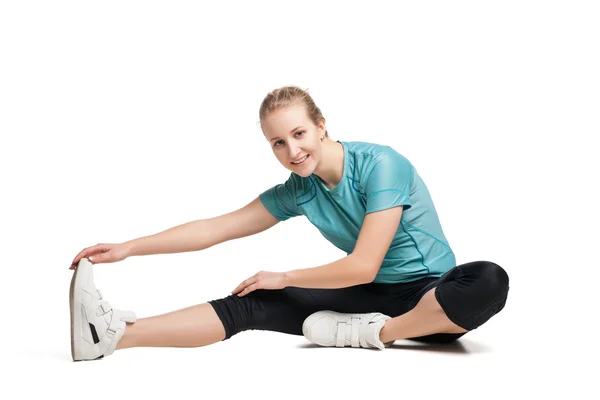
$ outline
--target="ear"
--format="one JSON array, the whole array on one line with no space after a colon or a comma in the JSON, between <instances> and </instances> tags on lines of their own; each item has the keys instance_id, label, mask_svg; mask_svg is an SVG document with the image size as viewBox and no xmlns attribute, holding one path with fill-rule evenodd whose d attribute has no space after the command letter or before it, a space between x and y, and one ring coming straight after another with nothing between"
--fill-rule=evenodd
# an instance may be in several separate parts
<instances>
[{"instance_id":1,"label":"ear","mask_svg":"<svg viewBox=\"0 0 600 400\"><path fill-rule=\"evenodd\" d=\"M326 120L324 119L319 123L318 128L320 132L321 136L325 136L328 137L328 134L326 128Z\"/></svg>"}]
</instances>

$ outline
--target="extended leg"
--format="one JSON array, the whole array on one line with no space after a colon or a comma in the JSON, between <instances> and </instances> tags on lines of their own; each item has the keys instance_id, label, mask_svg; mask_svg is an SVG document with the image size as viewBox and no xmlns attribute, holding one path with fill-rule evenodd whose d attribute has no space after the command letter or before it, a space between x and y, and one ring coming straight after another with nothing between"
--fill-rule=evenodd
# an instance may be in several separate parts
<instances>
[{"instance_id":1,"label":"extended leg","mask_svg":"<svg viewBox=\"0 0 600 400\"><path fill-rule=\"evenodd\" d=\"M326 305L347 304L351 307L352 303L349 299L364 297L362 288L349 288L338 290L319 290L311 291L299 288L288 288L281 290L257 290L242 298L235 295L160 315L138 319L134 324L128 324L125 333L117 345L116 350L134 347L200 347L228 339L239 332L251 329L267 330L291 334L301 335L302 322L311 313ZM367 307L364 302L359 302L363 311L371 311Z\"/></svg>"},{"instance_id":2,"label":"extended leg","mask_svg":"<svg viewBox=\"0 0 600 400\"><path fill-rule=\"evenodd\" d=\"M128 324L123 336L117 345L116 350L135 347L198 347L208 345L223 340L225 336L225 331L222 323L211 305L207 303L203 303L160 315L139 319L133 324Z\"/></svg>"},{"instance_id":3,"label":"extended leg","mask_svg":"<svg viewBox=\"0 0 600 400\"><path fill-rule=\"evenodd\" d=\"M134 312L114 309L95 286L93 276L93 265L85 257L79 263L72 277L70 291L71 339L71 353L74 361L95 360L111 355L115 350L136 347L199 347L227 339L239 332L251 329L267 330L302 335L302 323L308 315L324 307L331 307L345 311L356 309L363 312L374 310L368 301L363 301L368 293L361 287L356 287L332 290L322 289L310 290L292 287L279 290L257 290L242 298L233 295L207 303L192 306L160 315L138 319Z\"/></svg>"}]
</instances>

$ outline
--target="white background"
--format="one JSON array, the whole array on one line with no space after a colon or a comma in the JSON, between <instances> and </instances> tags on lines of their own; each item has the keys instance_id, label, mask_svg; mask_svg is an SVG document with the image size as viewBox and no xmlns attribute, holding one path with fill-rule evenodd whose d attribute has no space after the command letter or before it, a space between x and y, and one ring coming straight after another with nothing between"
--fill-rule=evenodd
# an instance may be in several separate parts
<instances>
[{"instance_id":1,"label":"white background","mask_svg":"<svg viewBox=\"0 0 600 400\"><path fill-rule=\"evenodd\" d=\"M0 3L1 263L3 398L24 398L50 394L65 398L103 399L153 395L181 398L503 398L513 395L542 398L551 394L597 399L596 377L598 282L598 145L591 145L600 132L600 13L596 1L315 2L253 2L63 1L5 1ZM98 362L71 362L68 301L71 261L81 249L101 242L116 243L158 232L189 221L220 215L241 207L289 175L273 155L258 126L258 106L269 91L288 84L307 88L326 118L331 139L388 144L411 161L427 185L458 263L480 260L495 261L509 273L511 290L505 310L451 347L418 347L405 340L384 351L306 347L306 338L263 331L243 332L227 341L199 349L137 348L120 351ZM305 218L294 218L260 234L192 253L135 257L95 267L96 285L115 308L135 311L139 318L160 314L228 295L241 281L260 270L281 271L322 265L343 257Z\"/></svg>"}]
</instances>

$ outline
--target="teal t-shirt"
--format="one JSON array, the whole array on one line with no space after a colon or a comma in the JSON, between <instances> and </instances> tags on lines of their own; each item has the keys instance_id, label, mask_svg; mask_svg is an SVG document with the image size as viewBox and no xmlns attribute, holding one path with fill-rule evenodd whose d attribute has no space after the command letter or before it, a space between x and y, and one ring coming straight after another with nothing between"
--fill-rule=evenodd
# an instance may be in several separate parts
<instances>
[{"instance_id":1,"label":"teal t-shirt","mask_svg":"<svg viewBox=\"0 0 600 400\"><path fill-rule=\"evenodd\" d=\"M344 168L342 180L332 189L328 189L320 178L314 174L305 178L292 172L287 181L271 188L259 195L260 199L269 212L282 222L292 217L303 215L335 246L348 254L352 254L366 214L403 205L403 214L396 233L374 281L378 283L388 283L409 282L428 277L439 277L456 265L456 259L442 230L437 213L428 190L415 168L406 158L388 146L363 142L339 142L344 147Z\"/></svg>"}]
</instances>

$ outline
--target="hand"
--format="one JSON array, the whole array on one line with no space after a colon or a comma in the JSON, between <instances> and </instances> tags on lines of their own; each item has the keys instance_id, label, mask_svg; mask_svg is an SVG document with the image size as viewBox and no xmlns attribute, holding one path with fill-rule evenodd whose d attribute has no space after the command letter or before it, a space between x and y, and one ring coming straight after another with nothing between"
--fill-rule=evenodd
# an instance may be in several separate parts
<instances>
[{"instance_id":1,"label":"hand","mask_svg":"<svg viewBox=\"0 0 600 400\"><path fill-rule=\"evenodd\" d=\"M74 258L74 259L69 269L75 269L80 260L87 257L93 264L102 263L109 263L121 261L125 259L129 256L129 248L124 244L98 244L84 249Z\"/></svg>"},{"instance_id":2,"label":"hand","mask_svg":"<svg viewBox=\"0 0 600 400\"><path fill-rule=\"evenodd\" d=\"M286 279L284 273L276 272L270 272L262 271L258 273L242 282L231 294L241 293L237 296L242 297L251 292L258 289L267 289L271 290L282 289L286 287Z\"/></svg>"}]
</instances>

